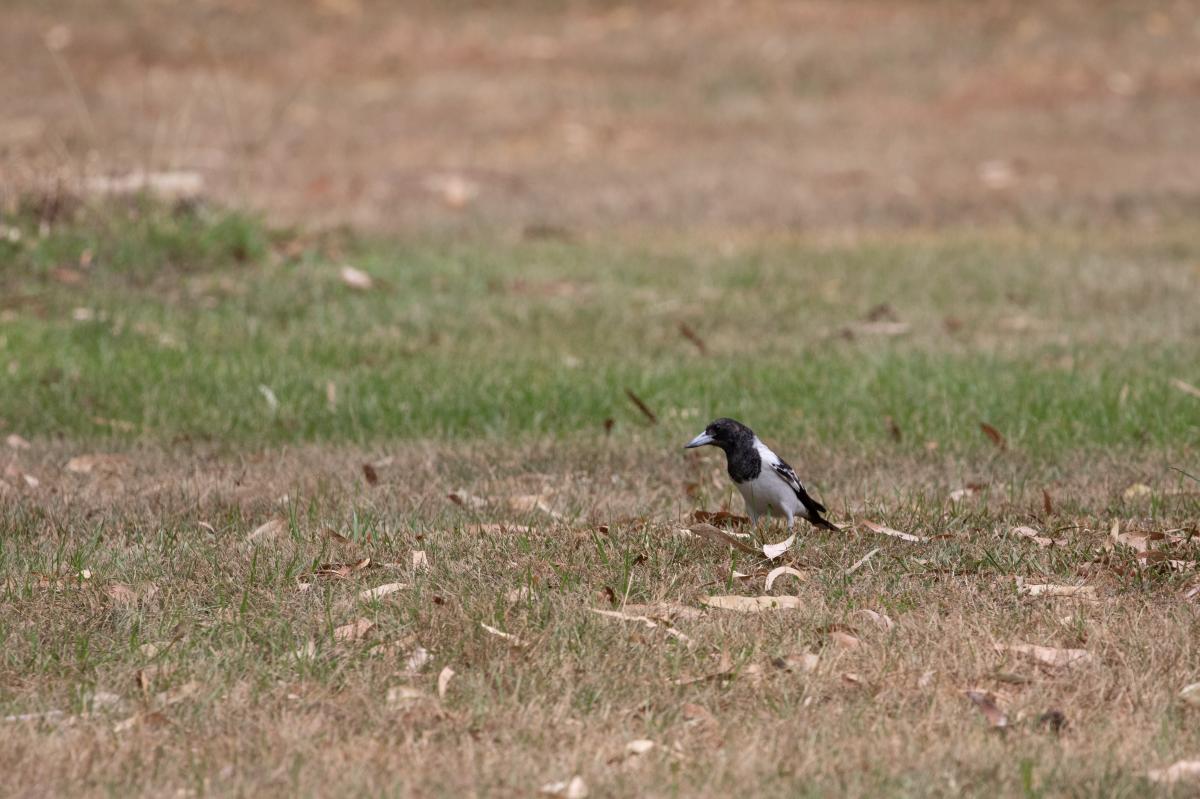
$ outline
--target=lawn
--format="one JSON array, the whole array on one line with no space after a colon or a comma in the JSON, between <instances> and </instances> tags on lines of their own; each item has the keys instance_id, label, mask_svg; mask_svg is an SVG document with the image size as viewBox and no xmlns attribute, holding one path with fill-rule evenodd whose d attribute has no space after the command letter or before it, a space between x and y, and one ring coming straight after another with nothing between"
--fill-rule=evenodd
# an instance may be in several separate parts
<instances>
[{"instance_id":1,"label":"lawn","mask_svg":"<svg viewBox=\"0 0 1200 799\"><path fill-rule=\"evenodd\" d=\"M0 585L0 761L14 795L526 795L577 775L594 796L1145 795L1152 771L1200 755L1194 694L1180 693L1200 678L1197 622L1200 408L1200 231L1192 224L972 228L835 235L375 236L271 227L250 214L140 202L80 206L45 227L32 211L8 215L0 244ZM698 535L695 509L742 511L717 451L683 452L680 446L717 415L741 417L793 463L844 532L803 531L797 546L773 563ZM709 606L711 597L773 595L794 606L749 613ZM770 569L794 568L765 588Z\"/></svg>"}]
</instances>

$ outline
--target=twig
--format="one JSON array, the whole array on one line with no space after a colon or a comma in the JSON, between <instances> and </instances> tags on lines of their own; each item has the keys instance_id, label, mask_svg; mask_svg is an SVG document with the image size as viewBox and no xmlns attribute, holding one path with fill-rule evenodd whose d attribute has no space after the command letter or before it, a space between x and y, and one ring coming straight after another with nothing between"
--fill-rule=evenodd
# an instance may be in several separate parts
<instances>
[{"instance_id":1,"label":"twig","mask_svg":"<svg viewBox=\"0 0 1200 799\"><path fill-rule=\"evenodd\" d=\"M881 551L880 548L875 548L850 567L844 571L843 576L847 577L851 575L871 559L876 554Z\"/></svg>"}]
</instances>

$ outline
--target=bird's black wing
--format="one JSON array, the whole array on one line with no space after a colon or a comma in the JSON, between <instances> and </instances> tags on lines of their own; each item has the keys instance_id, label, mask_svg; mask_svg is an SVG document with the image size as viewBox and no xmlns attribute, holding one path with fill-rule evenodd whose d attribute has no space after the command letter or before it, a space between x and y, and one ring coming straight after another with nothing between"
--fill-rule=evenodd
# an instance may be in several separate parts
<instances>
[{"instance_id":1,"label":"bird's black wing","mask_svg":"<svg viewBox=\"0 0 1200 799\"><path fill-rule=\"evenodd\" d=\"M805 507L816 517L826 511L826 507L810 496L798 478L793 468L782 459L777 457L777 461L771 464L771 468L791 487Z\"/></svg>"}]
</instances>

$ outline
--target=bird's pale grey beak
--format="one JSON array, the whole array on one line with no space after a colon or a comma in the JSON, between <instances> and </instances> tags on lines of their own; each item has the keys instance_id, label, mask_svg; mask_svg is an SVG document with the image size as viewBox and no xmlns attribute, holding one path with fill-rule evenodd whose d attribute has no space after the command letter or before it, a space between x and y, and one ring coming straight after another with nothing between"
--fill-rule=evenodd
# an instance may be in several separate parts
<instances>
[{"instance_id":1,"label":"bird's pale grey beak","mask_svg":"<svg viewBox=\"0 0 1200 799\"><path fill-rule=\"evenodd\" d=\"M687 448L694 448L714 443L714 438L706 432L704 432L697 436L684 446Z\"/></svg>"}]
</instances>

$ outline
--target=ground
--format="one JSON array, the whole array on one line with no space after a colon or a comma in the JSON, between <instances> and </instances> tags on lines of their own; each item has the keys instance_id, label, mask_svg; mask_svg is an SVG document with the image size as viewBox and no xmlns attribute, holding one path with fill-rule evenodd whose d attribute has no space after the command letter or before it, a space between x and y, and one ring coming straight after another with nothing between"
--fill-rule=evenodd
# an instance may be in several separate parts
<instances>
[{"instance_id":1,"label":"ground","mask_svg":"<svg viewBox=\"0 0 1200 799\"><path fill-rule=\"evenodd\" d=\"M13 111L0 123L0 722L0 764L12 795L528 795L578 777L592 795L1137 795L1175 791L1158 771L1199 757L1197 620L1200 496L1200 233L1190 132L1200 86L1192 5L829 3L627 7L596 3L422 6L329 0L312 4L117 4L100 20L77 3L17 3L6 9L0 45L24 56L0 77ZM695 512L743 511L716 451L680 447L720 414L742 418L794 466L843 532L802 529L794 548L769 563L755 548L785 534ZM187 197L112 196L87 177L194 170ZM727 597L774 597L752 614ZM731 547L703 519L741 535Z\"/></svg>"}]
</instances>

